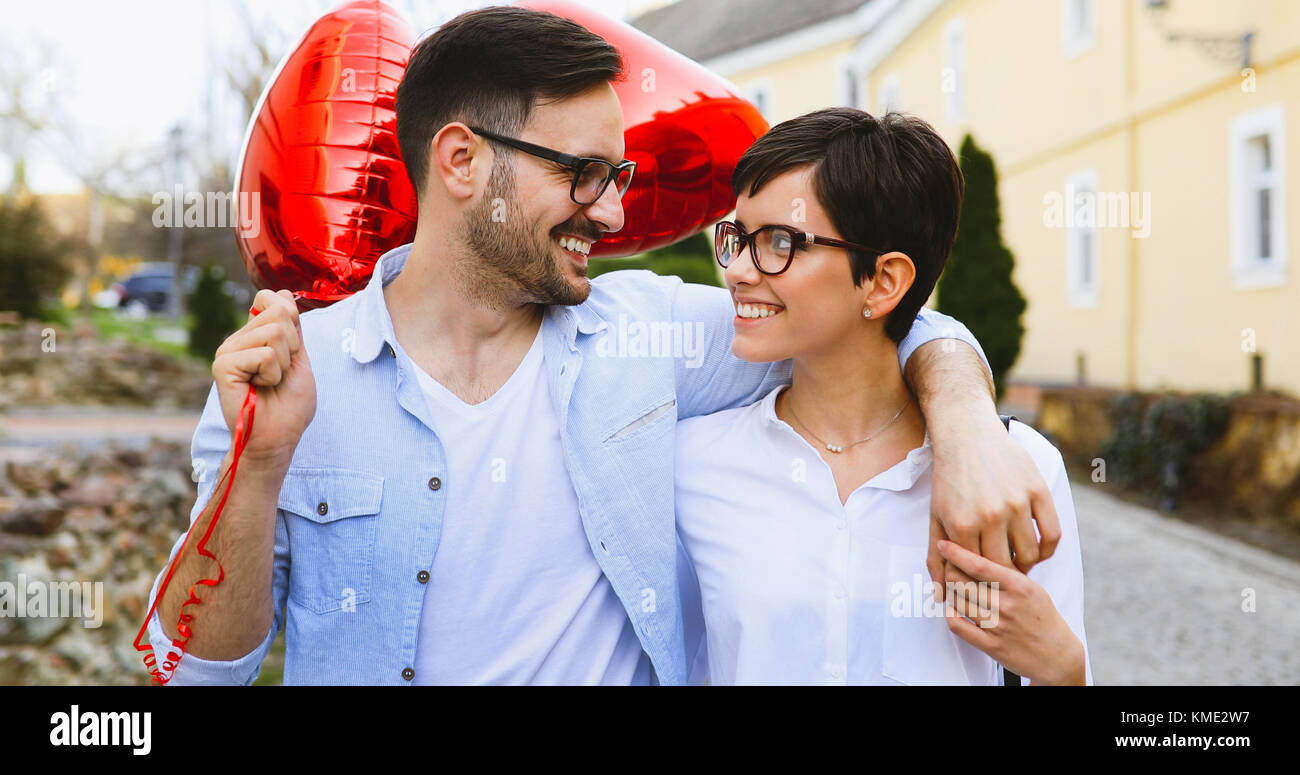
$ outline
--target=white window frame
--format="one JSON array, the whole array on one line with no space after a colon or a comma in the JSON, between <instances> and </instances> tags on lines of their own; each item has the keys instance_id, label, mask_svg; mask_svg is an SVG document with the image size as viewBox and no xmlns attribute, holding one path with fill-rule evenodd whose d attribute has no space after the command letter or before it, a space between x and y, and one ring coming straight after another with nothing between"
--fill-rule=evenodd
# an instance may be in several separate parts
<instances>
[{"instance_id":1,"label":"white window frame","mask_svg":"<svg viewBox=\"0 0 1300 775\"><path fill-rule=\"evenodd\" d=\"M1092 308L1098 305L1100 285L1100 248L1101 230L1098 225L1098 175L1095 170L1089 169L1076 172L1067 178L1064 199L1066 225L1066 296L1070 305L1077 308ZM1077 206L1076 194L1087 191L1092 193L1094 201L1093 213L1094 219L1092 225L1081 225L1074 223ZM1082 272L1085 261L1091 268L1089 283L1083 283ZM1086 250L1083 240L1087 236Z\"/></svg>"},{"instance_id":2,"label":"white window frame","mask_svg":"<svg viewBox=\"0 0 1300 775\"><path fill-rule=\"evenodd\" d=\"M1229 130L1230 186L1232 225L1231 233L1232 251L1231 272L1235 287L1240 290L1281 286L1286 282L1288 258L1286 192L1285 107L1279 103L1238 116L1231 122ZM1260 255L1258 195L1261 185L1267 185L1271 190L1269 242L1272 255L1266 259ZM1267 137L1269 145L1269 170L1263 173L1255 168L1251 144L1260 137Z\"/></svg>"},{"instance_id":3,"label":"white window frame","mask_svg":"<svg viewBox=\"0 0 1300 775\"><path fill-rule=\"evenodd\" d=\"M1096 15L1097 9L1095 0L1060 0L1061 16L1061 36L1063 53L1067 59L1076 57L1093 47L1097 20ZM1087 27L1081 27L1076 24L1075 7L1081 4L1087 10Z\"/></svg>"},{"instance_id":4,"label":"white window frame","mask_svg":"<svg viewBox=\"0 0 1300 775\"><path fill-rule=\"evenodd\" d=\"M747 99L760 109L760 113L771 123L772 101L772 82L765 78L750 82L744 89Z\"/></svg>"},{"instance_id":5,"label":"white window frame","mask_svg":"<svg viewBox=\"0 0 1300 775\"><path fill-rule=\"evenodd\" d=\"M863 99L864 85L864 79L858 70L852 57L844 56L837 60L835 67L836 102L840 105L860 109L866 104ZM856 99L853 98L856 90Z\"/></svg>"},{"instance_id":6,"label":"white window frame","mask_svg":"<svg viewBox=\"0 0 1300 775\"><path fill-rule=\"evenodd\" d=\"M951 68L954 78L954 90L944 94L947 119L951 122L958 122L964 119L966 99L965 89L966 83L966 65L967 59L965 49L966 41L963 20L959 17L951 20L945 27L943 35L943 53L945 73L941 73L941 84L946 76L946 71Z\"/></svg>"},{"instance_id":7,"label":"white window frame","mask_svg":"<svg viewBox=\"0 0 1300 775\"><path fill-rule=\"evenodd\" d=\"M879 114L883 115L891 110L901 110L901 79L897 73L891 72L882 78L878 96L880 101L878 108Z\"/></svg>"}]
</instances>

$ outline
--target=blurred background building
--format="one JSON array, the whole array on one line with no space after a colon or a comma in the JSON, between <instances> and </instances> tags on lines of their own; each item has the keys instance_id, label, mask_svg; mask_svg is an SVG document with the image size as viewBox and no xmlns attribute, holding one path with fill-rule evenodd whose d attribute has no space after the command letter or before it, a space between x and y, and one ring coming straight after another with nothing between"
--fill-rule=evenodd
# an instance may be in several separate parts
<instances>
[{"instance_id":1,"label":"blurred background building","mask_svg":"<svg viewBox=\"0 0 1300 775\"><path fill-rule=\"evenodd\" d=\"M1079 383L1127 389L1235 391L1267 386L1300 394L1300 357L1292 344L1300 333L1300 311L1292 311L1300 286L1288 263L1300 236L1287 225L1297 215L1300 168L1287 162L1300 119L1300 14L1293 0L835 0L798 4L783 0L682 0L635 17L632 24L730 79L775 123L827 105L851 105L876 113L896 108L930 120L956 150L967 133L992 154L998 167L1003 236L1016 257L1015 282L1028 300L1023 347L1010 379L1039 384Z\"/></svg>"}]
</instances>

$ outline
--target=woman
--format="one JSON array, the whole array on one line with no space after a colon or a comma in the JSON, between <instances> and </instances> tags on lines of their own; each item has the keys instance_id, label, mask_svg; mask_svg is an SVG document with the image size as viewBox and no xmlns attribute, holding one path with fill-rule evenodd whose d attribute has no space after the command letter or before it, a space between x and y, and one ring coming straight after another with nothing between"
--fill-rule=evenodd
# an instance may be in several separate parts
<instances>
[{"instance_id":1,"label":"woman","mask_svg":"<svg viewBox=\"0 0 1300 775\"><path fill-rule=\"evenodd\" d=\"M954 544L941 545L956 585L946 596L953 610L936 604L925 563L930 521L931 452L922 415L902 379L897 346L935 285L955 236L964 182L945 142L924 121L893 112L878 119L860 111L836 107L778 124L743 156L732 177L738 200L735 221L717 224L714 248L736 305L734 354L752 363L793 359L793 381L750 406L682 421L677 432L676 491L678 530L700 580L710 683L1001 684L1004 666L1034 684L1091 684L1083 627L1082 571L1074 512L1061 455L1030 427L1012 421L1009 433L1029 451L1051 488L1063 534L1056 553L1025 574L993 564Z\"/></svg>"}]
</instances>

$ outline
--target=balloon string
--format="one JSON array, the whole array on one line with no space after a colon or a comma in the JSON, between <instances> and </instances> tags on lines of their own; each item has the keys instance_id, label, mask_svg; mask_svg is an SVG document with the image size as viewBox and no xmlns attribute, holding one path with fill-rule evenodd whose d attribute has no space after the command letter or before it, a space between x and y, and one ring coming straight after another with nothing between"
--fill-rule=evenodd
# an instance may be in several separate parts
<instances>
[{"instance_id":1,"label":"balloon string","mask_svg":"<svg viewBox=\"0 0 1300 775\"><path fill-rule=\"evenodd\" d=\"M141 628L133 642L134 649L144 653L143 662L153 685L165 685L172 677L194 633L190 625L195 616L185 611L186 607L202 604L196 590L199 585L214 587L224 579L224 569L217 557L206 548L229 497L240 460L252 431L257 395L257 387L250 382L248 392L241 407L236 424L232 460L226 476L225 489L203 535L197 545L198 554L212 560L217 564L218 574L216 578L201 578L189 588L187 600L181 605L176 628L179 637L173 639L165 660L160 667L153 646L141 643L148 631L149 624L170 583L199 520L195 520L188 530L181 549L172 560ZM255 317L259 311L250 308L250 314Z\"/></svg>"}]
</instances>

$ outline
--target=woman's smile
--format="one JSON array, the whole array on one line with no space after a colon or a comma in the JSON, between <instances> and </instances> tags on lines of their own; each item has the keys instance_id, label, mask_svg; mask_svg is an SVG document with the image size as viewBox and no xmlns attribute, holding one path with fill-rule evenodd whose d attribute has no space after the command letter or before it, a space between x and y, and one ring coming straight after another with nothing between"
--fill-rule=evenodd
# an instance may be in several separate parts
<instances>
[{"instance_id":1,"label":"woman's smile","mask_svg":"<svg viewBox=\"0 0 1300 775\"><path fill-rule=\"evenodd\" d=\"M781 314L785 309L782 305L743 297L736 297L736 315L733 323L739 327L755 327L770 318Z\"/></svg>"}]
</instances>

